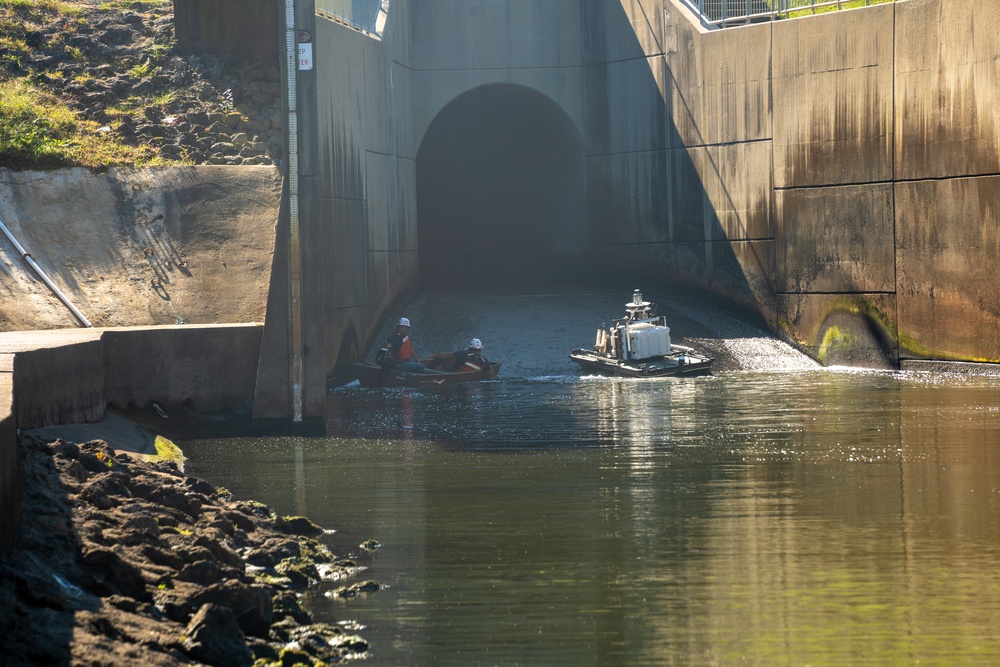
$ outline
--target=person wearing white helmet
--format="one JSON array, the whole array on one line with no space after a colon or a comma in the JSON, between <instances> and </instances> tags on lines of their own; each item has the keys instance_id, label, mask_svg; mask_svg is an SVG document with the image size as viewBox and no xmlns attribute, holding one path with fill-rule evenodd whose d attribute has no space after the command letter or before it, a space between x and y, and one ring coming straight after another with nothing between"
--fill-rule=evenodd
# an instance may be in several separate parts
<instances>
[{"instance_id":1,"label":"person wearing white helmet","mask_svg":"<svg viewBox=\"0 0 1000 667\"><path fill-rule=\"evenodd\" d=\"M412 348L412 341L409 333L410 329L410 320L404 316L398 320L395 332L387 339L386 346L389 351L389 358L394 368L406 372L421 373L426 370L418 357Z\"/></svg>"},{"instance_id":2,"label":"person wearing white helmet","mask_svg":"<svg viewBox=\"0 0 1000 667\"><path fill-rule=\"evenodd\" d=\"M437 367L455 372L473 372L482 371L489 368L489 363L483 355L483 345L480 339L473 337L466 349L453 352L431 354L429 366L433 368Z\"/></svg>"}]
</instances>

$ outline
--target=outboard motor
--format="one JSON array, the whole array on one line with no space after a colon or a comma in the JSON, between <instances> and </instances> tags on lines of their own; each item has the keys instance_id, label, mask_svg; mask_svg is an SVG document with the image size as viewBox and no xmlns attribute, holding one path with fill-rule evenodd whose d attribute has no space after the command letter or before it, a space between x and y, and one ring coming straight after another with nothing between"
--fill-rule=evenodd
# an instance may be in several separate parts
<instances>
[{"instance_id":1,"label":"outboard motor","mask_svg":"<svg viewBox=\"0 0 1000 667\"><path fill-rule=\"evenodd\" d=\"M382 366L387 366L390 362L390 358L389 349L386 347L381 347L377 352L375 356L375 361L377 365Z\"/></svg>"}]
</instances>

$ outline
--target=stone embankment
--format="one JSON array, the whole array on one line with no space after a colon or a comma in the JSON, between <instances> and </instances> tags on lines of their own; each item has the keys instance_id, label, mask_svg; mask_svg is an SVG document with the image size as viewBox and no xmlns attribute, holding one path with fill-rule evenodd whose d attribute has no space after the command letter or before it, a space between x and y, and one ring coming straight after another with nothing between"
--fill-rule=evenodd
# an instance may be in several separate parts
<instances>
[{"instance_id":1,"label":"stone embankment","mask_svg":"<svg viewBox=\"0 0 1000 667\"><path fill-rule=\"evenodd\" d=\"M208 664L220 667L279 664L327 665L366 654L367 641L340 626L317 623L300 604L298 592L323 580L347 581L360 571L354 560L337 558L317 539L322 529L303 517L277 517L261 503L232 500L225 490L181 473L173 462L143 463L116 452L103 441L75 444L25 436L21 444L25 522L15 547L0 560L0 634L3 638L2 663L10 667L49 664L82 665L171 665ZM328 595L345 598L379 589L378 583L366 581L332 590Z\"/></svg>"}]
</instances>

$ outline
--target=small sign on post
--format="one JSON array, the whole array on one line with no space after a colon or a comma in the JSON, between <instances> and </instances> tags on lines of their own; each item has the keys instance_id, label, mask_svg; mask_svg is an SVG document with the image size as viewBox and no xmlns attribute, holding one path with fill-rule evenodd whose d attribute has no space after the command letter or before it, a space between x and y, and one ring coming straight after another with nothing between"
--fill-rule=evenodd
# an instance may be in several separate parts
<instances>
[{"instance_id":1,"label":"small sign on post","mask_svg":"<svg viewBox=\"0 0 1000 667\"><path fill-rule=\"evenodd\" d=\"M300 43L299 44L299 70L305 70L312 69L312 42Z\"/></svg>"}]
</instances>

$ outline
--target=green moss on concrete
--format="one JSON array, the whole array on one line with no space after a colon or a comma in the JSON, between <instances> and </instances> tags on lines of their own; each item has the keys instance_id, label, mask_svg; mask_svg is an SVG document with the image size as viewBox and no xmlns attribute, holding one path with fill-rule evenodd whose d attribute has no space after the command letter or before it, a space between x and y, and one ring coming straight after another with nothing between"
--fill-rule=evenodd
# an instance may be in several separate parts
<instances>
[{"instance_id":1,"label":"green moss on concrete","mask_svg":"<svg viewBox=\"0 0 1000 667\"><path fill-rule=\"evenodd\" d=\"M836 326L831 326L825 332L821 343L817 352L817 356L822 363L827 364L829 361L831 353L841 350L850 350L853 346L855 341L851 333Z\"/></svg>"}]
</instances>

